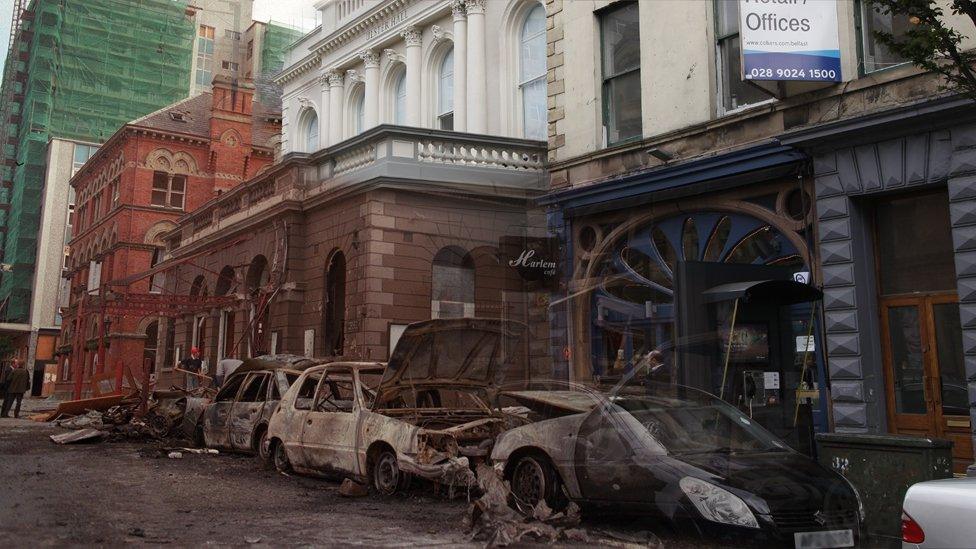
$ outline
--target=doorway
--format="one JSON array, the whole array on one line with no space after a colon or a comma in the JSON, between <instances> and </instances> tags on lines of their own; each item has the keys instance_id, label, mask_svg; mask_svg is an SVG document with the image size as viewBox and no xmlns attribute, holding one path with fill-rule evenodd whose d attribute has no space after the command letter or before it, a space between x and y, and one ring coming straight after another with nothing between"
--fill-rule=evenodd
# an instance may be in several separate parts
<instances>
[{"instance_id":1,"label":"doorway","mask_svg":"<svg viewBox=\"0 0 976 549\"><path fill-rule=\"evenodd\" d=\"M894 197L877 203L875 214L882 350L885 376L889 430L894 433L949 439L953 442L954 470L963 472L973 456L960 315L946 190Z\"/></svg>"}]
</instances>

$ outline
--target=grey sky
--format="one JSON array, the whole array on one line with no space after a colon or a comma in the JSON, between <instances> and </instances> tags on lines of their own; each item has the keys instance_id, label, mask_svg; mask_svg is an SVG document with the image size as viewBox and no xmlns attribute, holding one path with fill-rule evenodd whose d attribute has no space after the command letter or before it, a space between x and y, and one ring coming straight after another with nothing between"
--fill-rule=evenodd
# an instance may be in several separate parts
<instances>
[{"instance_id":1,"label":"grey sky","mask_svg":"<svg viewBox=\"0 0 976 549\"><path fill-rule=\"evenodd\" d=\"M0 74L2 74L2 70L6 59L11 21L12 20L13 0L0 0Z\"/></svg>"}]
</instances>

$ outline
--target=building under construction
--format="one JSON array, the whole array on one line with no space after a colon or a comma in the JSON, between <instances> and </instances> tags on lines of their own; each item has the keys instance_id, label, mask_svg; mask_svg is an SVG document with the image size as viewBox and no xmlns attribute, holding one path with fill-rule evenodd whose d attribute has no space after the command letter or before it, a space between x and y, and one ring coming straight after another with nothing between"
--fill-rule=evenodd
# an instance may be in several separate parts
<instances>
[{"instance_id":1,"label":"building under construction","mask_svg":"<svg viewBox=\"0 0 976 549\"><path fill-rule=\"evenodd\" d=\"M208 91L214 75L247 76L253 71L256 79L280 66L281 52L300 32L275 25L251 24L251 0L162 0L22 0L16 3L10 49L0 90L0 232L0 316L3 332L21 334L14 347L40 373L54 358L48 355L60 326L58 293L67 251L63 246L70 238L74 201L67 179L123 124L193 95ZM68 144L55 152L51 143Z\"/></svg>"}]
</instances>

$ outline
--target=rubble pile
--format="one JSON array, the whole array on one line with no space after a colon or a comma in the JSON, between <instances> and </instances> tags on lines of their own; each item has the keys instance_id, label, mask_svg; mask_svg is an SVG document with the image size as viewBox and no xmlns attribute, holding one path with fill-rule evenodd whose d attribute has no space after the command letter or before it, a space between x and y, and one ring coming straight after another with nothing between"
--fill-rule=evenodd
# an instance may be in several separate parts
<instances>
[{"instance_id":1,"label":"rubble pile","mask_svg":"<svg viewBox=\"0 0 976 549\"><path fill-rule=\"evenodd\" d=\"M500 471L485 464L478 464L477 469L478 485L483 495L472 503L465 521L471 540L485 542L487 546L506 546L523 541L554 542L562 540L577 543L586 543L590 540L586 531L578 527L580 520L579 507L571 501L563 511L555 512L542 500L535 507L521 512L509 504L513 497L509 483L503 479Z\"/></svg>"},{"instance_id":2,"label":"rubble pile","mask_svg":"<svg viewBox=\"0 0 976 549\"><path fill-rule=\"evenodd\" d=\"M146 400L138 391L126 396L119 395L64 402L55 410L49 413L44 420L53 422L58 426L73 431L50 436L53 442L60 444L100 441L135 440L162 440L185 437L181 427L188 397L209 398L213 396L213 389L199 388L192 391L174 387L168 391L153 391ZM139 414L145 404L146 414Z\"/></svg>"}]
</instances>

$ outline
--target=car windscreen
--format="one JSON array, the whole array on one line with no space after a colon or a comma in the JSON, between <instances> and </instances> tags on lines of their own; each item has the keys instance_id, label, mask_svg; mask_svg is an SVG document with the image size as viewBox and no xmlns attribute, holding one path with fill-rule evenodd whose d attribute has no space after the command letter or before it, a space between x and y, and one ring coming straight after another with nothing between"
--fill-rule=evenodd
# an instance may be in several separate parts
<instances>
[{"instance_id":1,"label":"car windscreen","mask_svg":"<svg viewBox=\"0 0 976 549\"><path fill-rule=\"evenodd\" d=\"M629 413L671 454L738 453L784 451L788 447L755 422L734 408L719 401L686 401L678 399L628 396L614 398L612 402Z\"/></svg>"}]
</instances>

